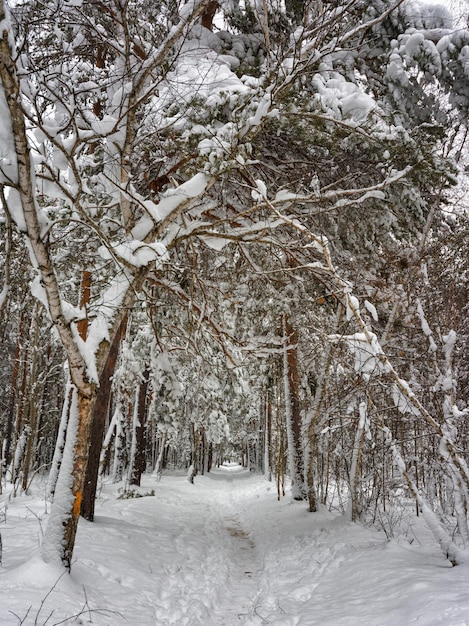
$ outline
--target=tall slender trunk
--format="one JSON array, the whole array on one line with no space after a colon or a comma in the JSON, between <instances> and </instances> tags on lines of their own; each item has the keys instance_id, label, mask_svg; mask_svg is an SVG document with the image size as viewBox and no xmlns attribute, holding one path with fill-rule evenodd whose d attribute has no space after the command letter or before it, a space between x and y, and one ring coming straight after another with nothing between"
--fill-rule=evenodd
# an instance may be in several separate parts
<instances>
[{"instance_id":1,"label":"tall slender trunk","mask_svg":"<svg viewBox=\"0 0 469 626\"><path fill-rule=\"evenodd\" d=\"M62 408L61 417L57 436L53 458L46 491L46 497L52 501L54 497L55 491L63 456L66 440L66 436L72 400L73 391L73 387L69 376L67 376Z\"/></svg>"},{"instance_id":2,"label":"tall slender trunk","mask_svg":"<svg viewBox=\"0 0 469 626\"><path fill-rule=\"evenodd\" d=\"M352 521L357 521L361 512L359 500L359 480L362 448L367 416L367 409L366 402L362 401L359 406L359 418L357 428L355 435L350 471L349 482L349 498L346 511L347 518Z\"/></svg>"},{"instance_id":3,"label":"tall slender trunk","mask_svg":"<svg viewBox=\"0 0 469 626\"><path fill-rule=\"evenodd\" d=\"M25 320L25 312L24 309L21 313L16 344L14 358L9 400L6 427L4 447L4 461L5 467L9 466L12 460L12 448L13 428L15 412L15 403L17 392L17 384L20 366L21 346Z\"/></svg>"},{"instance_id":4,"label":"tall slender trunk","mask_svg":"<svg viewBox=\"0 0 469 626\"><path fill-rule=\"evenodd\" d=\"M24 443L24 436L23 429L25 414L25 409L29 408L29 403L26 402L28 378L29 352L29 344L27 343L22 353L21 374L21 378L20 387L16 404L16 413L14 439L14 443L13 456L11 466L11 484L16 483L18 470L21 462L22 450Z\"/></svg>"},{"instance_id":5,"label":"tall slender trunk","mask_svg":"<svg viewBox=\"0 0 469 626\"><path fill-rule=\"evenodd\" d=\"M210 473L211 470L213 465L213 443L209 441L208 445L207 462L207 473Z\"/></svg>"},{"instance_id":6,"label":"tall slender trunk","mask_svg":"<svg viewBox=\"0 0 469 626\"><path fill-rule=\"evenodd\" d=\"M91 299L92 273L85 269L82 274L82 279L80 291L80 298L79 307L83 310L85 314L83 318L77 322L77 329L81 339L86 340L88 331L88 325L89 325L87 309L90 303Z\"/></svg>"},{"instance_id":7,"label":"tall slender trunk","mask_svg":"<svg viewBox=\"0 0 469 626\"><path fill-rule=\"evenodd\" d=\"M63 558L69 570L74 546L83 492L86 467L88 456L88 446L90 439L90 435L92 416L92 410L96 397L96 393L93 386L89 394L85 394L79 389L77 393L78 422L76 430L76 439L74 447L72 478L72 489L73 503L72 514L68 516L64 524L64 547Z\"/></svg>"},{"instance_id":8,"label":"tall slender trunk","mask_svg":"<svg viewBox=\"0 0 469 626\"><path fill-rule=\"evenodd\" d=\"M288 449L288 461L290 477L292 485L292 495L295 500L303 500L306 496L304 477L304 457L302 441L302 435L299 394L298 358L297 347L297 336L286 313L283 318L284 342L284 377L286 422Z\"/></svg>"},{"instance_id":9,"label":"tall slender trunk","mask_svg":"<svg viewBox=\"0 0 469 626\"><path fill-rule=\"evenodd\" d=\"M126 436L125 418L123 412L123 401L120 397L112 420L115 421L115 430L114 453L112 473L113 482L117 482L122 479L123 471L126 464L125 458L126 454L125 446Z\"/></svg>"},{"instance_id":10,"label":"tall slender trunk","mask_svg":"<svg viewBox=\"0 0 469 626\"><path fill-rule=\"evenodd\" d=\"M279 430L279 445L277 461L277 470L276 474L277 478L277 490L278 500L280 500L281 496L285 496L285 477L286 463L285 444L285 440L283 432Z\"/></svg>"},{"instance_id":11,"label":"tall slender trunk","mask_svg":"<svg viewBox=\"0 0 469 626\"><path fill-rule=\"evenodd\" d=\"M142 376L142 380L139 385L136 410L135 439L135 451L132 464L130 484L140 486L141 481L141 477L145 470L146 464L145 446L146 442L145 434L146 430L145 423L146 419L147 399L147 394L149 382L149 378L150 370L146 368Z\"/></svg>"},{"instance_id":12,"label":"tall slender trunk","mask_svg":"<svg viewBox=\"0 0 469 626\"><path fill-rule=\"evenodd\" d=\"M155 467L153 473L158 479L160 476L163 465L163 460L166 444L166 433L164 432L160 438L159 441L158 456L156 460Z\"/></svg>"},{"instance_id":13,"label":"tall slender trunk","mask_svg":"<svg viewBox=\"0 0 469 626\"><path fill-rule=\"evenodd\" d=\"M267 480L272 481L271 459L271 430L272 412L272 408L269 397L269 392L267 392L264 402L265 402L264 411L264 421L265 425L264 432L264 474Z\"/></svg>"},{"instance_id":14,"label":"tall slender trunk","mask_svg":"<svg viewBox=\"0 0 469 626\"><path fill-rule=\"evenodd\" d=\"M38 385L36 380L38 340L39 333L38 322L38 304L36 303L32 316L31 343L31 359L29 377L29 385L28 412L29 422L22 477L22 488L25 493L27 491L33 446L33 443L36 437L36 429L39 399L38 396Z\"/></svg>"},{"instance_id":15,"label":"tall slender trunk","mask_svg":"<svg viewBox=\"0 0 469 626\"><path fill-rule=\"evenodd\" d=\"M199 454L199 471L201 475L205 475L206 463L206 435L203 426L200 431Z\"/></svg>"},{"instance_id":16,"label":"tall slender trunk","mask_svg":"<svg viewBox=\"0 0 469 626\"><path fill-rule=\"evenodd\" d=\"M193 423L191 423L192 455L192 460L191 465L188 472L188 479L190 483L194 483L194 479L198 472L199 456L199 432Z\"/></svg>"}]
</instances>

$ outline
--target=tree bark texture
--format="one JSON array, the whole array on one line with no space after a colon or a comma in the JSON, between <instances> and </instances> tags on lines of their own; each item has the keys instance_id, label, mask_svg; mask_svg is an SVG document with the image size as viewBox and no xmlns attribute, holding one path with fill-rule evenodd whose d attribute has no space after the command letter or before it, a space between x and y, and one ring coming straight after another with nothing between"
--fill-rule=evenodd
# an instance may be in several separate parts
<instances>
[{"instance_id":1,"label":"tree bark texture","mask_svg":"<svg viewBox=\"0 0 469 626\"><path fill-rule=\"evenodd\" d=\"M38 321L38 307L36 303L32 317L31 342L31 360L29 376L29 382L28 415L29 422L27 430L27 440L23 465L22 484L23 491L26 492L28 487L28 481L33 449L33 444L36 437L36 433L39 399L40 395L36 378L38 341L39 332Z\"/></svg>"},{"instance_id":2,"label":"tree bark texture","mask_svg":"<svg viewBox=\"0 0 469 626\"><path fill-rule=\"evenodd\" d=\"M96 399L96 393L92 394L84 394L79 390L77 391L78 401L78 419L73 461L72 478L72 486L71 491L73 499L73 504L71 514L69 514L63 524L64 529L63 540L62 561L69 571L71 567L71 564L82 500L85 474L88 456L88 444L90 436L93 406Z\"/></svg>"},{"instance_id":3,"label":"tree bark texture","mask_svg":"<svg viewBox=\"0 0 469 626\"><path fill-rule=\"evenodd\" d=\"M142 380L139 386L137 405L137 424L135 430L136 447L134 461L131 473L130 485L140 486L141 481L141 477L145 470L146 466L146 457L145 453L146 439L146 425L145 425L147 409L147 394L149 382L149 368L143 372Z\"/></svg>"},{"instance_id":4,"label":"tree bark texture","mask_svg":"<svg viewBox=\"0 0 469 626\"><path fill-rule=\"evenodd\" d=\"M25 317L24 309L21 314L19 325L14 357L8 409L5 438L5 453L4 462L6 467L8 467L12 460L12 449L13 429L15 409L16 390L19 372L20 362L21 346Z\"/></svg>"},{"instance_id":5,"label":"tree bark texture","mask_svg":"<svg viewBox=\"0 0 469 626\"><path fill-rule=\"evenodd\" d=\"M305 500L304 473L304 458L302 442L302 426L300 410L297 339L297 335L286 313L284 319L284 368L286 419L288 447L288 454L290 478L292 482L292 495L295 500Z\"/></svg>"},{"instance_id":6,"label":"tree bark texture","mask_svg":"<svg viewBox=\"0 0 469 626\"><path fill-rule=\"evenodd\" d=\"M96 494L98 480L100 459L105 427L109 405L112 382L112 378L114 374L121 341L127 325L128 316L126 315L122 321L114 337L104 369L100 377L100 383L97 393L96 401L93 410L89 454L84 484L83 495L81 505L81 515L89 521L93 521L94 517Z\"/></svg>"}]
</instances>

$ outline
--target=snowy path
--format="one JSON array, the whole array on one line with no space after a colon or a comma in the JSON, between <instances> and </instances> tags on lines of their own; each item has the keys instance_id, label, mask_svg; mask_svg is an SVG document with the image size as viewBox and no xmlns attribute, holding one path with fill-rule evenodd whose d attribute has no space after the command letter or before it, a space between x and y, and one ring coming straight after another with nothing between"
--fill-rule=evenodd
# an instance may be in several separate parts
<instances>
[{"instance_id":1,"label":"snowy path","mask_svg":"<svg viewBox=\"0 0 469 626\"><path fill-rule=\"evenodd\" d=\"M148 570L145 580L135 584L139 574L128 574L123 563L116 563L113 568L97 565L105 579L116 582L115 571L119 572L117 582L124 587L138 588L139 601L132 595L132 606L138 604L142 609L147 606L145 618L142 610L135 626L159 625L196 626L235 626L245 623L252 613L257 593L256 581L258 567L254 543L242 526L235 505L241 485L228 472L215 472L207 478L199 477L192 486L185 479L172 481L171 488L163 481L157 485L158 497L148 497L107 503L102 509L115 511L121 519L116 525L120 534L125 527L125 538L130 544L135 560L131 565L138 571L146 561ZM86 571L97 568L91 560L81 558L71 574L86 585ZM97 516L95 524L82 524L87 527L86 542L93 536L96 525L105 522L108 534L110 520ZM90 545L82 551L93 554L99 551L98 545ZM124 542L122 548L123 559L128 559L128 548ZM128 622L130 609L122 612ZM100 543L103 535L99 532L96 537ZM163 569L158 565L163 562L167 564Z\"/></svg>"},{"instance_id":2,"label":"snowy path","mask_svg":"<svg viewBox=\"0 0 469 626\"><path fill-rule=\"evenodd\" d=\"M60 577L60 569L45 565L34 555L47 517L42 499L43 488L38 484L36 495L11 499L6 520L0 524L3 543L3 563L0 569L0 626L57 626L61 624L91 624L99 626L321 626L469 626L468 565L451 569L417 518L404 518L401 532L390 542L382 532L351 523L324 510L311 516L303 503L295 503L287 496L278 502L274 485L257 476L232 468L197 477L193 486L181 475L165 475L160 482L146 475L139 498L117 499L119 486L106 484L101 491L95 524L80 520L72 574Z\"/></svg>"},{"instance_id":3,"label":"snowy path","mask_svg":"<svg viewBox=\"0 0 469 626\"><path fill-rule=\"evenodd\" d=\"M213 538L215 528L219 534L217 538L218 544L225 554L229 567L228 577L208 617L209 623L215 625L234 626L245 623L248 618L253 614L258 593L259 564L255 545L249 534L243 527L233 501L233 489L235 484L232 476L228 475L219 481L220 488L217 493L217 502L214 517L209 523Z\"/></svg>"}]
</instances>

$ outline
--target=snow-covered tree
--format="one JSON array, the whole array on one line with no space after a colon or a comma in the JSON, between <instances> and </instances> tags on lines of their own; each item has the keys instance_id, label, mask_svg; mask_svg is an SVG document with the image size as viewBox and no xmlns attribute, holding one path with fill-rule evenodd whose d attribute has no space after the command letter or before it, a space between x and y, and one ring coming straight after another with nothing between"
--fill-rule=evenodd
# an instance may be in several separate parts
<instances>
[{"instance_id":1,"label":"snow-covered tree","mask_svg":"<svg viewBox=\"0 0 469 626\"><path fill-rule=\"evenodd\" d=\"M467 118L467 31L451 31L448 14L413 3L383 1L338 3L212 2L74 2L56 1L46 5L32 1L15 6L12 17L1 3L0 79L3 208L11 224L25 236L35 276L31 292L42 302L66 352L73 391L64 457L43 550L43 557L70 565L85 479L93 411L115 338L129 310L153 288L167 295L157 300L185 306L190 324L180 323L179 349L202 342L193 353L237 364L235 329L249 337L247 316L222 322L226 296L242 272L270 285L278 272L283 281L296 274L316 286L292 292L310 298L319 284L328 300L340 301L357 332L380 354L351 296L351 279L363 294L384 273L387 257L407 244L411 249L439 212L439 198L454 178L455 166L440 150L446 132ZM77 297L85 271L92 278L89 301ZM319 314L335 333L333 306ZM397 394L411 394L396 373ZM315 299L301 323L312 324ZM238 259L235 276L226 276L232 259ZM364 433L365 411L361 410L359 422ZM206 421L217 409L207 405ZM228 288L218 289L218 278L225 280ZM265 266L257 273L256 254ZM323 410L320 391L315 409ZM219 258L209 269L206 259ZM206 340L202 326L213 336Z\"/></svg>"}]
</instances>

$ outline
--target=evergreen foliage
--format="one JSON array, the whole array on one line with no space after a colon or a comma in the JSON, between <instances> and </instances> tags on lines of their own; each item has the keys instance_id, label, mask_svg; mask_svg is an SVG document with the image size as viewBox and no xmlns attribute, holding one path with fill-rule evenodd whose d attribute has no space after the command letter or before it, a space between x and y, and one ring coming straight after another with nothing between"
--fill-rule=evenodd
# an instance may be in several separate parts
<instances>
[{"instance_id":1,"label":"evergreen foliage","mask_svg":"<svg viewBox=\"0 0 469 626\"><path fill-rule=\"evenodd\" d=\"M340 508L354 519L378 519L390 502L404 493L416 496L418 509L449 520L441 533L432 516L429 524L440 539L456 525L464 543L461 509L453 519L450 512L465 502L469 475L460 452L466 440L467 355L457 339L467 334L464 315L467 286L465 210L454 201L467 131L469 33L452 27L450 13L415 2L262 2L127 2L53 1L16 4L0 56L2 137L11 150L1 161L4 285L1 351L8 365L0 380L4 395L0 433L4 442L2 476L15 481L13 452L26 435L43 442L22 472L50 463L60 416L70 408L61 361L67 359L69 376L87 406L77 415L80 450L74 450L72 496L62 507L60 523L79 508L89 445L102 447L89 436L99 381L108 363L112 341L129 316L109 399L100 474L135 477L135 464L158 473L167 466L191 467L191 477L225 458L238 457L255 469L283 474L286 441L293 412L302 420L301 440L304 486L313 510L319 502ZM31 350L47 352L47 359L28 361L20 319L24 287L19 277L28 275L34 297L45 306L37 315L38 333ZM35 433L17 427L12 438L12 411L21 414L21 377L13 378L15 358L32 393L42 384ZM33 164L29 181L23 178L18 138L27 146ZM285 386L289 365L285 350L296 351L298 382ZM62 560L69 567L74 540L73 532ZM7 105L16 84L18 108ZM26 260L20 237L26 239L32 270ZM91 275L91 290L85 294L83 277ZM285 407L294 395L293 411Z\"/></svg>"}]
</instances>

